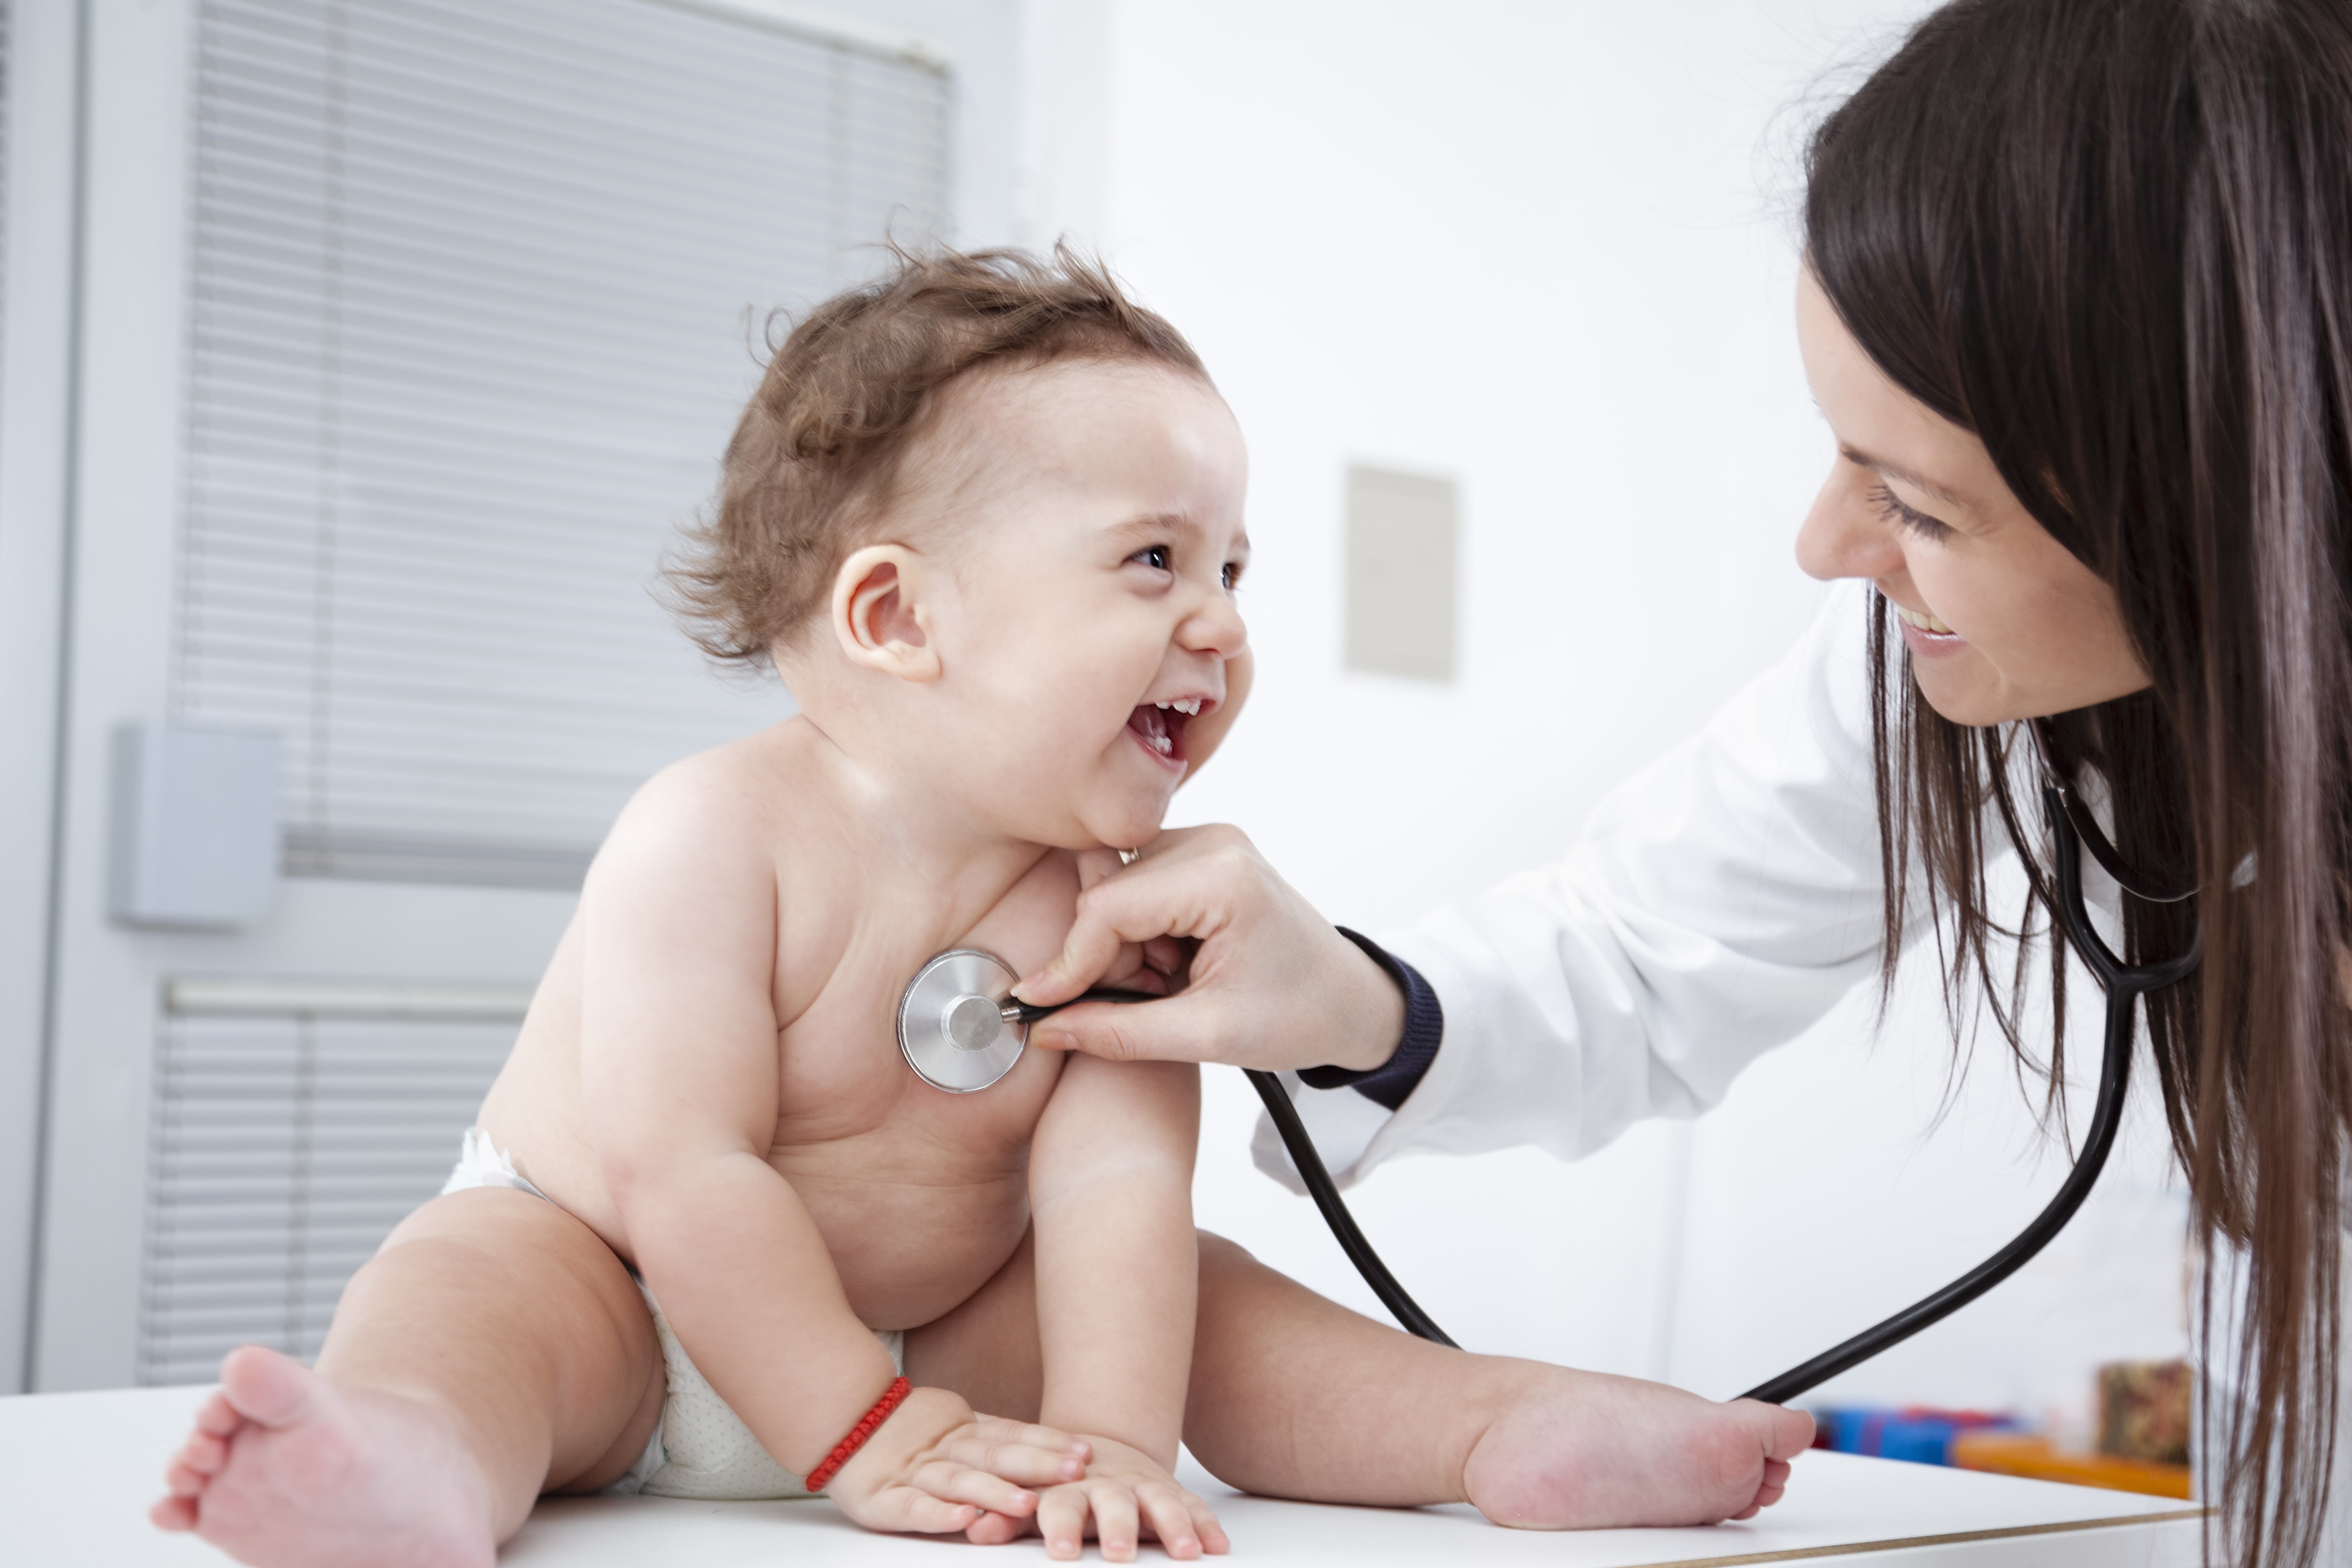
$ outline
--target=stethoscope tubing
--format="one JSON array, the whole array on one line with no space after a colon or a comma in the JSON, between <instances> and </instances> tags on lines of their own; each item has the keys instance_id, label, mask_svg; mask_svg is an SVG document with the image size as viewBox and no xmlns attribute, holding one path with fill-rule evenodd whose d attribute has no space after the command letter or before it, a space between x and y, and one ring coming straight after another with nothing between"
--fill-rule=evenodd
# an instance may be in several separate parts
<instances>
[{"instance_id":1,"label":"stethoscope tubing","mask_svg":"<svg viewBox=\"0 0 2352 1568\"><path fill-rule=\"evenodd\" d=\"M2089 921L2082 883L2082 837L2056 786L2044 784L2045 805L2051 820L2060 895L2057 912L2069 939L2106 991L2102 1066L2089 1134L2063 1184L2031 1223L1994 1255L1948 1285L1833 1348L1746 1392L1739 1396L1780 1405L1914 1336L1990 1291L2037 1255L2068 1223L2093 1190L2113 1149L2126 1100L2135 1043L2137 1003L2142 995L2187 976L2200 962L2200 943L2163 964L2125 965Z\"/></svg>"},{"instance_id":2,"label":"stethoscope tubing","mask_svg":"<svg viewBox=\"0 0 2352 1568\"><path fill-rule=\"evenodd\" d=\"M1747 1391L1741 1397L1781 1405L1923 1331L1994 1289L2044 1248L2074 1215L2099 1179L2116 1139L2127 1095L2139 998L2193 973L2200 960L2200 943L2164 963L2126 965L2090 923L2082 882L2083 841L2066 801L2054 785L2044 784L2044 802L2051 820L2060 894L2057 913L2072 942L2106 991L2102 1066L2089 1135L2060 1190L2027 1226L1990 1258L1942 1289L1814 1358ZM1246 1068L1305 1185L1352 1265L1403 1329L1420 1338L1448 1346L1456 1345L1395 1280L1358 1227L1276 1075Z\"/></svg>"},{"instance_id":3,"label":"stethoscope tubing","mask_svg":"<svg viewBox=\"0 0 2352 1568\"><path fill-rule=\"evenodd\" d=\"M2074 817L2074 802L2046 764L2043 800L2051 825L2059 895L2056 912L2071 942L2105 989L2105 1007L2101 1073L2088 1135L2063 1185L2028 1226L1991 1257L1945 1287L1830 1350L1746 1392L1740 1397L1780 1405L1907 1340L1989 1292L2040 1253L2074 1216L2096 1184L2116 1142L2127 1095L2140 997L2189 976L2200 962L2201 940L2172 960L2137 966L2125 963L2091 926L2083 887L2082 859L2086 836L2096 859L2127 887L2118 857L2094 823L2085 830ZM1307 1190L1350 1263L1401 1326L1416 1338L1459 1348L1400 1285L1358 1226L1277 1074L1245 1068ZM1152 1001L1151 995L1097 989L1057 1005L1009 1004L1005 1017L1024 1026L1080 1001ZM2189 895L2154 891L2139 895L2172 901Z\"/></svg>"}]
</instances>

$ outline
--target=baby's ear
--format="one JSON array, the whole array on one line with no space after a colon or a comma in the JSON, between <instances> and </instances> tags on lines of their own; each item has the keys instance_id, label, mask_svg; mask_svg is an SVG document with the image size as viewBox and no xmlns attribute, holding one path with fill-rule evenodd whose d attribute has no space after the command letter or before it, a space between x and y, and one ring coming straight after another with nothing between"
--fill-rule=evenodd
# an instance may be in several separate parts
<instances>
[{"instance_id":1,"label":"baby's ear","mask_svg":"<svg viewBox=\"0 0 2352 1568\"><path fill-rule=\"evenodd\" d=\"M928 564L919 553L901 545L887 544L861 548L845 559L836 574L831 605L831 623L835 638L845 655L855 664L906 680L924 683L939 679L941 665L930 637L929 607L923 601Z\"/></svg>"}]
</instances>

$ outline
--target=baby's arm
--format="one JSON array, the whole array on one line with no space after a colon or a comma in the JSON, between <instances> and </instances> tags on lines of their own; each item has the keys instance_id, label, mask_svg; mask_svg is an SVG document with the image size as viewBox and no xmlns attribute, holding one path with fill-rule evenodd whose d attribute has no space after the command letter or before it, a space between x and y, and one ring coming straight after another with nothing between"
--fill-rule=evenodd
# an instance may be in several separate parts
<instances>
[{"instance_id":1,"label":"baby's arm","mask_svg":"<svg viewBox=\"0 0 2352 1568\"><path fill-rule=\"evenodd\" d=\"M779 902L772 861L752 803L736 782L709 764L690 763L650 784L616 825L583 889L583 1085L587 1122L635 1260L699 1369L782 1466L798 1475L813 1470L895 1380L890 1358L851 1310L823 1239L795 1191L767 1162L779 1109L778 1027L772 997ZM830 1493L850 1517L875 1529L964 1530L987 1511L1026 1515L1035 1500L1018 1482L1051 1482L1067 1474L1058 1435L981 1427L961 1397L941 1389L917 1389L841 1472Z\"/></svg>"},{"instance_id":2,"label":"baby's arm","mask_svg":"<svg viewBox=\"0 0 2352 1568\"><path fill-rule=\"evenodd\" d=\"M1188 1064L1118 1063L1073 1056L1041 1118L1032 1149L1030 1174L1044 1383L1041 1420L1091 1439L1094 1454L1086 1482L1048 1490L1036 1515L1053 1557L1077 1557L1087 1512L1092 1511L1106 1561L1132 1559L1140 1513L1173 1557L1223 1551L1225 1540L1210 1510L1171 1480L1182 1424L1194 1329L1198 1265L1190 1195L1199 1119L1198 1070Z\"/></svg>"}]
</instances>

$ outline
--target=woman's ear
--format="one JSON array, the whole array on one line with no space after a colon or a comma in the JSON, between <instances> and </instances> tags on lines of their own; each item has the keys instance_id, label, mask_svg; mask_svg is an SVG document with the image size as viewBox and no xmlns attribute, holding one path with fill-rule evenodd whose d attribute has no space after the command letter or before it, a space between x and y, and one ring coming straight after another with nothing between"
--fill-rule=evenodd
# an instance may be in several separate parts
<instances>
[{"instance_id":1,"label":"woman's ear","mask_svg":"<svg viewBox=\"0 0 2352 1568\"><path fill-rule=\"evenodd\" d=\"M832 597L831 620L836 641L853 664L919 684L938 679L942 668L931 635L930 608L922 596L931 576L920 553L898 544L867 546L851 553L837 571Z\"/></svg>"}]
</instances>

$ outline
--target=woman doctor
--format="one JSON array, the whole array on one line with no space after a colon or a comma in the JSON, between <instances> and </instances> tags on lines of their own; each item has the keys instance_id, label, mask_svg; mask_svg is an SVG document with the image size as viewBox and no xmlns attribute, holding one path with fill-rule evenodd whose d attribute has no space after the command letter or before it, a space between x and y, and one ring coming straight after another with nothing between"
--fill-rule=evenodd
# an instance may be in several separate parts
<instances>
[{"instance_id":1,"label":"woman doctor","mask_svg":"<svg viewBox=\"0 0 2352 1568\"><path fill-rule=\"evenodd\" d=\"M1759 1054L1795 1037L1860 981L1888 975L1908 943L1969 985L2015 1044L2017 982L1992 939L2022 924L2053 949L2045 843L2022 720L2046 718L2060 767L2074 772L2143 877L2199 891L2177 906L2106 894L2132 963L2179 953L2202 923L2201 973L2151 998L2147 1041L2203 1245L2237 1250L2244 1286L2237 1329L2210 1340L2209 1478L2227 1504L2222 1550L2244 1563L2311 1561L2334 1436L2346 1135L2352 1119L2352 10L2338 0L1962 0L1936 12L1818 132L1810 152L1798 327L1807 375L1837 452L1795 549L1805 571L1843 586L1801 643L1695 738L1615 792L1569 858L1370 945L1335 931L1230 826L1170 832L1087 892L1065 953L1019 991L1050 1003L1144 961L1189 983L1164 1003L1072 1008L1034 1028L1040 1047L1298 1070L1310 1126L1330 1096L1365 1096L1392 1112L1353 1166L1357 1174L1400 1152L1537 1143L1566 1157L1594 1151L1639 1117L1698 1113ZM2021 850L2032 888L2024 910L1988 906L1987 861Z\"/></svg>"}]
</instances>

